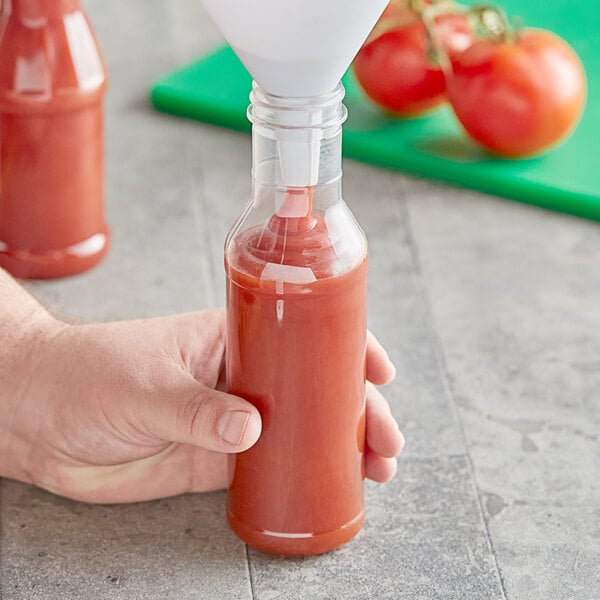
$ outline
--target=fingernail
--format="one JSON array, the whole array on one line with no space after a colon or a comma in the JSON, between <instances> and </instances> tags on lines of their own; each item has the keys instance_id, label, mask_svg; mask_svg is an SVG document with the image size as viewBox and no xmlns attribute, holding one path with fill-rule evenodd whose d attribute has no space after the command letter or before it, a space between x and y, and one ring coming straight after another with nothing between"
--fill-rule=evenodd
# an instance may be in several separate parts
<instances>
[{"instance_id":1,"label":"fingernail","mask_svg":"<svg viewBox=\"0 0 600 600\"><path fill-rule=\"evenodd\" d=\"M397 455L401 454L403 451L406 445L406 440L403 434L398 427L399 439L399 447Z\"/></svg>"},{"instance_id":2,"label":"fingernail","mask_svg":"<svg viewBox=\"0 0 600 600\"><path fill-rule=\"evenodd\" d=\"M388 355L387 358L387 359L389 366L391 369L393 373L392 379L393 378L395 378L396 374L396 367Z\"/></svg>"},{"instance_id":3,"label":"fingernail","mask_svg":"<svg viewBox=\"0 0 600 600\"><path fill-rule=\"evenodd\" d=\"M218 428L222 439L229 444L235 446L239 445L243 438L250 417L250 413L243 411L230 411L221 417Z\"/></svg>"}]
</instances>

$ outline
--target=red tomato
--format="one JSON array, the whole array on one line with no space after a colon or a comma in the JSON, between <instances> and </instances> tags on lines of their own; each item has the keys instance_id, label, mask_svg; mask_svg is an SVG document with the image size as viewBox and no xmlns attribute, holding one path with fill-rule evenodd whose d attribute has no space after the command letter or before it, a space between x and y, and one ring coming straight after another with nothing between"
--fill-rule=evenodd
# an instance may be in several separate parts
<instances>
[{"instance_id":1,"label":"red tomato","mask_svg":"<svg viewBox=\"0 0 600 600\"><path fill-rule=\"evenodd\" d=\"M363 47L354 60L354 71L357 79L367 95L384 110L399 115L414 115L429 111L442 103L445 98L445 84L444 75L438 65L430 63L427 58L427 41L424 24L420 21L415 21L404 26L387 31Z\"/></svg>"},{"instance_id":2,"label":"red tomato","mask_svg":"<svg viewBox=\"0 0 600 600\"><path fill-rule=\"evenodd\" d=\"M515 42L479 40L453 61L453 71L447 82L449 98L457 117L469 135L476 141L493 152L503 156L518 157L536 154L562 140L574 129L584 108L586 95L586 83L583 68L576 54L566 42L549 31L528 29L520 33Z\"/></svg>"},{"instance_id":3,"label":"red tomato","mask_svg":"<svg viewBox=\"0 0 600 600\"><path fill-rule=\"evenodd\" d=\"M412 21L386 29L386 23L398 22L393 18L382 19L375 30L376 35L369 38L354 60L354 71L357 79L369 98L387 112L398 116L414 116L430 111L445 102L446 98L445 76L439 64L429 59L430 51L426 30L424 24L414 12ZM445 49L451 57L464 49L472 42L472 34L466 18L461 15L443 15L435 19L435 31L440 47ZM408 14L405 10L402 14L405 20Z\"/></svg>"}]
</instances>

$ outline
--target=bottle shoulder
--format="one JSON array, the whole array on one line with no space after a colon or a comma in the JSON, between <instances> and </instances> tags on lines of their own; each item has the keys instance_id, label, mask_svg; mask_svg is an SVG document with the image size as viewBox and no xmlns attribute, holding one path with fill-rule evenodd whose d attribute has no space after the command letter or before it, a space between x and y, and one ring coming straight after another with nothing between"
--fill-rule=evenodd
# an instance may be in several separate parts
<instances>
[{"instance_id":1,"label":"bottle shoulder","mask_svg":"<svg viewBox=\"0 0 600 600\"><path fill-rule=\"evenodd\" d=\"M49 111L76 108L101 99L107 87L107 73L103 58L93 30L86 15L81 11L75 11L61 16L49 19L35 27L12 16L1 16L0 22L0 108L4 111Z\"/></svg>"},{"instance_id":2,"label":"bottle shoulder","mask_svg":"<svg viewBox=\"0 0 600 600\"><path fill-rule=\"evenodd\" d=\"M356 268L367 259L367 243L363 232L344 202L340 201L320 213L312 213L305 217L282 217L275 213L266 218L258 212L246 210L231 231L226 241L225 256L227 272L237 279L241 278L247 283L253 281L262 288L269 281L289 284L306 290L319 288L327 280L341 278Z\"/></svg>"}]
</instances>

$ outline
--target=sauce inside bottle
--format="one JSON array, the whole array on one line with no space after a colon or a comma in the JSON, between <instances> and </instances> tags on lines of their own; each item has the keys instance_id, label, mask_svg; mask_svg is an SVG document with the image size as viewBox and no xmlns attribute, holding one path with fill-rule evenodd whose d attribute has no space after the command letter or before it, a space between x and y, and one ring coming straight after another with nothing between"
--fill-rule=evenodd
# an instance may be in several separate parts
<instances>
[{"instance_id":1,"label":"sauce inside bottle","mask_svg":"<svg viewBox=\"0 0 600 600\"><path fill-rule=\"evenodd\" d=\"M106 254L109 241L109 232L104 219L104 161L102 100L107 84L106 70L91 26L78 0L12 0L3 3L0 12L0 180L0 265L16 276L24 278L51 278L75 274L92 267Z\"/></svg>"},{"instance_id":2,"label":"sauce inside bottle","mask_svg":"<svg viewBox=\"0 0 600 600\"><path fill-rule=\"evenodd\" d=\"M320 212L313 211L313 188L288 189L279 210L263 224L246 228L230 238L226 252L228 307L227 376L228 391L248 399L258 408L263 420L263 433L254 447L230 458L230 482L227 515L233 530L246 542L265 551L286 554L313 554L328 551L350 540L361 528L364 518L363 493L367 258L365 241L344 202L337 202Z\"/></svg>"}]
</instances>

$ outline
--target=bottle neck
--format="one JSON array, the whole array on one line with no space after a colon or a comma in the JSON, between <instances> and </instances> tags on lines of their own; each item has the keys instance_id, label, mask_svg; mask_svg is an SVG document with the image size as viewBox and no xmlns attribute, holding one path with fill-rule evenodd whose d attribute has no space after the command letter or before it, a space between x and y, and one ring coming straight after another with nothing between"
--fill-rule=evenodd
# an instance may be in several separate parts
<instances>
[{"instance_id":1,"label":"bottle neck","mask_svg":"<svg viewBox=\"0 0 600 600\"><path fill-rule=\"evenodd\" d=\"M346 118L347 112L342 102L345 90L340 83L332 93L312 98L286 98L269 95L255 83L252 91L248 117L252 121L253 157L253 178L256 185L275 186L283 190L330 187L340 187L341 173L341 142L342 124Z\"/></svg>"},{"instance_id":2,"label":"bottle neck","mask_svg":"<svg viewBox=\"0 0 600 600\"><path fill-rule=\"evenodd\" d=\"M18 19L22 21L34 24L38 21L44 21L50 18L59 18L65 15L82 9L80 0L4 0L2 3L2 13L9 13Z\"/></svg>"}]
</instances>

